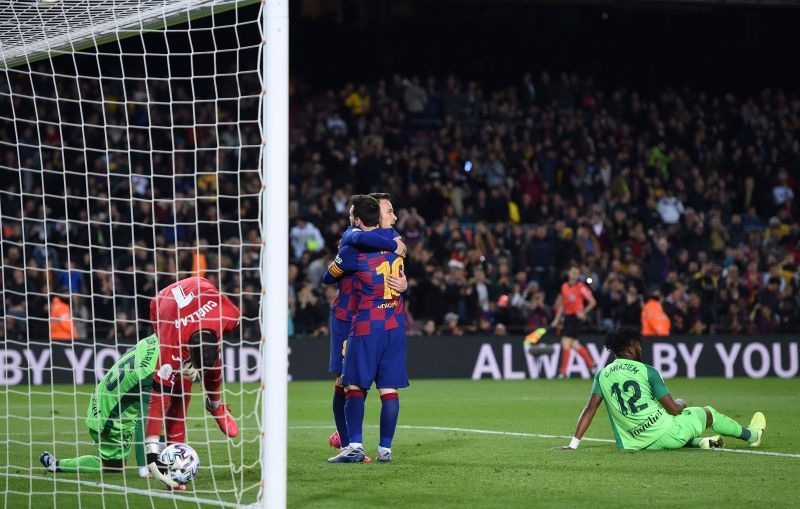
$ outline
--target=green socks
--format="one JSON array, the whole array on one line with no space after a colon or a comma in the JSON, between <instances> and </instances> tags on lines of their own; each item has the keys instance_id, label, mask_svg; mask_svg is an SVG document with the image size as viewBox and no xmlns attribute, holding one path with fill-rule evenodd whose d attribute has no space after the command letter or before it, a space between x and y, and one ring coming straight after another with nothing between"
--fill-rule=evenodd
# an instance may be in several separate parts
<instances>
[{"instance_id":1,"label":"green socks","mask_svg":"<svg viewBox=\"0 0 800 509\"><path fill-rule=\"evenodd\" d=\"M731 418L717 411L712 407L707 407L707 409L711 412L713 420L711 427L713 430L723 435L738 438L746 441L750 443L754 442L757 438L757 434L751 432L751 430L742 426Z\"/></svg>"},{"instance_id":2,"label":"green socks","mask_svg":"<svg viewBox=\"0 0 800 509\"><path fill-rule=\"evenodd\" d=\"M85 455L75 458L60 459L57 463L58 471L68 473L97 473L101 471L102 467L102 462L100 458L96 456Z\"/></svg>"}]
</instances>

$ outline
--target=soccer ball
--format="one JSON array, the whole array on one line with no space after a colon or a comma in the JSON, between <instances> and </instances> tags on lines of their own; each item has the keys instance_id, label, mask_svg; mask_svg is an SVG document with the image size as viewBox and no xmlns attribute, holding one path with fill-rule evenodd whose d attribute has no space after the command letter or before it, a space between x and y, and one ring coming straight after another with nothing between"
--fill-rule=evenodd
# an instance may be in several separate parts
<instances>
[{"instance_id":1,"label":"soccer ball","mask_svg":"<svg viewBox=\"0 0 800 509\"><path fill-rule=\"evenodd\" d=\"M189 483L196 477L200 464L199 458L195 450L186 444L179 443L170 445L160 452L159 457L160 462L167 466L168 470L168 474L172 480L182 485Z\"/></svg>"}]
</instances>

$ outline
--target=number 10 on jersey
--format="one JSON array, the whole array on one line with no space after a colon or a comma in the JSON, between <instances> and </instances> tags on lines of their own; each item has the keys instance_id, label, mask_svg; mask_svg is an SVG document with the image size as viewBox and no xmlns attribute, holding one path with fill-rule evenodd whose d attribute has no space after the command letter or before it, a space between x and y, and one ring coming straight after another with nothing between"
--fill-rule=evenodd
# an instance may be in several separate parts
<instances>
[{"instance_id":1,"label":"number 10 on jersey","mask_svg":"<svg viewBox=\"0 0 800 509\"><path fill-rule=\"evenodd\" d=\"M387 261L382 262L375 270L378 275L382 275L384 280L384 292L383 299L388 300L399 295L399 292L391 289L386 283L386 276L391 275L398 278L404 266L403 259L398 257L390 263Z\"/></svg>"}]
</instances>

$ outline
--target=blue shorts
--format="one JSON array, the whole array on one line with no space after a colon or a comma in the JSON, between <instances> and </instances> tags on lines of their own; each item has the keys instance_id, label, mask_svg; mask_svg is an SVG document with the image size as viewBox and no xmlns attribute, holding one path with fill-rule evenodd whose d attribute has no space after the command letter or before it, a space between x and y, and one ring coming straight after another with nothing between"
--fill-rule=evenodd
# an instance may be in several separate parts
<instances>
[{"instance_id":1,"label":"blue shorts","mask_svg":"<svg viewBox=\"0 0 800 509\"><path fill-rule=\"evenodd\" d=\"M388 331L365 336L353 336L348 338L345 355L343 370L342 384L359 386L364 389L369 389L374 382L378 389L404 388L409 386L406 364L406 331L404 327L398 327Z\"/></svg>"},{"instance_id":2,"label":"blue shorts","mask_svg":"<svg viewBox=\"0 0 800 509\"><path fill-rule=\"evenodd\" d=\"M344 343L348 336L351 328L351 322L338 319L331 315L329 319L330 333L330 345L329 368L329 372L337 375L342 373L342 369L344 356Z\"/></svg>"}]
</instances>

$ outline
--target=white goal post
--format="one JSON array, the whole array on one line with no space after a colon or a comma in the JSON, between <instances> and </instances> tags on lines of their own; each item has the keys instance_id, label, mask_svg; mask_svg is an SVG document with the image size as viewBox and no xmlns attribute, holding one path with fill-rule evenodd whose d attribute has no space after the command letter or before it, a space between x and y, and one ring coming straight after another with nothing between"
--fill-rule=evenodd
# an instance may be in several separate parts
<instances>
[{"instance_id":1,"label":"white goal post","mask_svg":"<svg viewBox=\"0 0 800 509\"><path fill-rule=\"evenodd\" d=\"M289 0L0 0L0 340L0 471L0 506L28 505L44 496L55 507L132 507L182 504L284 508L286 503L288 340L288 276ZM153 331L149 319L149 301L166 285L188 275L205 275L243 311L240 329L222 340L223 391L242 432L234 440L224 437L202 406L202 384L195 384L188 408L186 440L201 456L200 474L184 493L167 493L151 480L140 479L135 468L116 473L61 473L47 476L37 457L45 449L59 458L97 454L84 422L91 390L122 353Z\"/></svg>"},{"instance_id":2,"label":"white goal post","mask_svg":"<svg viewBox=\"0 0 800 509\"><path fill-rule=\"evenodd\" d=\"M269 440L261 440L262 454L262 487L266 491L264 498L267 507L280 508L286 507L287 472L288 396L287 390L288 376L288 293L282 287L288 280L288 201L289 135L288 131L289 21L288 0L269 0L264 10L265 42L262 69L266 86L262 117L264 128L264 162L262 180L267 190L261 195L265 217L262 276L264 296L262 300L262 324L266 325L263 338L266 344L262 346L262 371L263 387L262 420L264 428L270 430Z\"/></svg>"}]
</instances>

